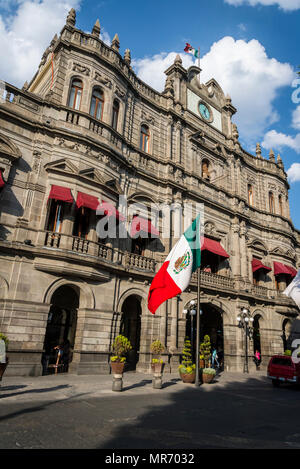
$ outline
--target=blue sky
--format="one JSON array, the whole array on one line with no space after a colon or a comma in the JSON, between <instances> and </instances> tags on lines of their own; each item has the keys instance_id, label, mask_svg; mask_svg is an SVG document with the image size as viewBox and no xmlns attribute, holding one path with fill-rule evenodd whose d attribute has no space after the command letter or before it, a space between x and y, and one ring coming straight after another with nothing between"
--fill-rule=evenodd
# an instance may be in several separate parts
<instances>
[{"instance_id":1,"label":"blue sky","mask_svg":"<svg viewBox=\"0 0 300 469\"><path fill-rule=\"evenodd\" d=\"M239 110L234 119L238 126L241 141L245 149L254 152L256 142L261 142L263 155L267 157L272 147L276 155L280 153L289 176L291 217L296 228L300 229L300 212L297 207L300 196L300 76L298 83L296 72L300 59L299 49L300 39L300 0L191 0L187 3L177 0L154 0L150 2L110 0L0 0L0 41L3 46L0 51L0 78L20 86L34 74L44 49L49 43L55 33L60 31L70 7L75 7L77 12L77 27L90 32L96 19L100 19L102 39L109 43L118 32L122 55L126 48L130 49L134 67L138 75L149 84L160 91L164 83L164 70L173 62L176 53L181 53L184 66L188 67L192 62L191 56L183 52L185 41L201 49L201 65L203 82L214 76ZM299 88L298 101L292 102L292 93Z\"/></svg>"}]
</instances>

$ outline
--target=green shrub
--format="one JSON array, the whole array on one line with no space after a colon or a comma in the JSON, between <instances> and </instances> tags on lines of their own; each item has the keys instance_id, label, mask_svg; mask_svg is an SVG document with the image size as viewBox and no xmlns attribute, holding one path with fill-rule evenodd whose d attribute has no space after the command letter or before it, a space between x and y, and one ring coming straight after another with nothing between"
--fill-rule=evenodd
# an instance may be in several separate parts
<instances>
[{"instance_id":1,"label":"green shrub","mask_svg":"<svg viewBox=\"0 0 300 469\"><path fill-rule=\"evenodd\" d=\"M111 361L119 362L123 362L122 363L126 361L126 355L132 348L130 341L124 336L122 335L118 335L120 336L117 336L113 344L113 351L115 355L111 357Z\"/></svg>"},{"instance_id":2,"label":"green shrub","mask_svg":"<svg viewBox=\"0 0 300 469\"><path fill-rule=\"evenodd\" d=\"M293 355L292 354L292 351L290 350L285 350L284 353L284 355L289 356Z\"/></svg>"},{"instance_id":3,"label":"green shrub","mask_svg":"<svg viewBox=\"0 0 300 469\"><path fill-rule=\"evenodd\" d=\"M153 341L150 347L150 349L151 353L157 356L160 356L162 352L163 352L165 348L161 341L160 340L157 340Z\"/></svg>"},{"instance_id":4,"label":"green shrub","mask_svg":"<svg viewBox=\"0 0 300 469\"><path fill-rule=\"evenodd\" d=\"M182 364L180 365L179 366L179 371L183 374L191 374L195 372L195 368L196 368L195 364L189 365L190 366L186 366Z\"/></svg>"},{"instance_id":5,"label":"green shrub","mask_svg":"<svg viewBox=\"0 0 300 469\"><path fill-rule=\"evenodd\" d=\"M192 366L192 358L191 347L191 343L188 337L186 337L184 343L184 347L182 353L182 365L186 366L184 367L188 367Z\"/></svg>"},{"instance_id":6,"label":"green shrub","mask_svg":"<svg viewBox=\"0 0 300 469\"><path fill-rule=\"evenodd\" d=\"M204 357L205 365L207 368L210 364L211 356L211 344L209 335L205 335L204 337L204 341L200 344L200 352L203 357Z\"/></svg>"},{"instance_id":7,"label":"green shrub","mask_svg":"<svg viewBox=\"0 0 300 469\"><path fill-rule=\"evenodd\" d=\"M212 368L204 368L202 371L203 374L216 375L216 370Z\"/></svg>"},{"instance_id":8,"label":"green shrub","mask_svg":"<svg viewBox=\"0 0 300 469\"><path fill-rule=\"evenodd\" d=\"M2 333L0 331L0 340L3 340L5 343L6 348L9 343L9 341L7 337L8 336L6 336Z\"/></svg>"}]
</instances>

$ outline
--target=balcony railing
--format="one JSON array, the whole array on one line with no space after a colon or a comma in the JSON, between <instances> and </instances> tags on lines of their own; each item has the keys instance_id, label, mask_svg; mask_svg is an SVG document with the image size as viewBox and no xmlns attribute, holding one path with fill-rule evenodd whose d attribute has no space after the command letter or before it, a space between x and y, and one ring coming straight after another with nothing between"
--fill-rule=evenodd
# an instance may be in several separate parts
<instances>
[{"instance_id":1,"label":"balcony railing","mask_svg":"<svg viewBox=\"0 0 300 469\"><path fill-rule=\"evenodd\" d=\"M218 288L228 290L234 290L234 281L232 278L208 272L200 271L200 282L201 286ZM192 273L192 284L197 283L197 272Z\"/></svg>"},{"instance_id":2,"label":"balcony railing","mask_svg":"<svg viewBox=\"0 0 300 469\"><path fill-rule=\"evenodd\" d=\"M39 244L41 244L45 247L78 254L96 257L117 266L123 266L124 269L131 270L131 269L155 273L156 262L154 259L127 252L123 252L118 249L93 241L79 237L46 231L41 233L42 237Z\"/></svg>"}]
</instances>

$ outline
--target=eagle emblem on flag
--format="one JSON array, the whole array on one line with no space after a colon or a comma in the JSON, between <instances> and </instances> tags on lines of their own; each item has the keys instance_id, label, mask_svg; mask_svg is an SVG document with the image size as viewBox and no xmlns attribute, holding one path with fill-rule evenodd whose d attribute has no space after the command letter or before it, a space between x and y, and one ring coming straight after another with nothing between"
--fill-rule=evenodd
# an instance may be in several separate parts
<instances>
[{"instance_id":1,"label":"eagle emblem on flag","mask_svg":"<svg viewBox=\"0 0 300 469\"><path fill-rule=\"evenodd\" d=\"M184 255L179 257L175 262L173 271L175 274L179 274L180 272L188 267L190 263L190 252L188 251L186 251Z\"/></svg>"}]
</instances>

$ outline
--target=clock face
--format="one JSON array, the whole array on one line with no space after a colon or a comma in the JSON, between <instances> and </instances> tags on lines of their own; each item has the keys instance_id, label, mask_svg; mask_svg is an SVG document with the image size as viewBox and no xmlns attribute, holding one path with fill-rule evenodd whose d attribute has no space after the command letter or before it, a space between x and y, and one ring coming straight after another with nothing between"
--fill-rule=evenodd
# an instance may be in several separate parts
<instances>
[{"instance_id":1,"label":"clock face","mask_svg":"<svg viewBox=\"0 0 300 469\"><path fill-rule=\"evenodd\" d=\"M210 120L211 114L207 106L202 102L199 105L199 111L201 116L206 120Z\"/></svg>"}]
</instances>

